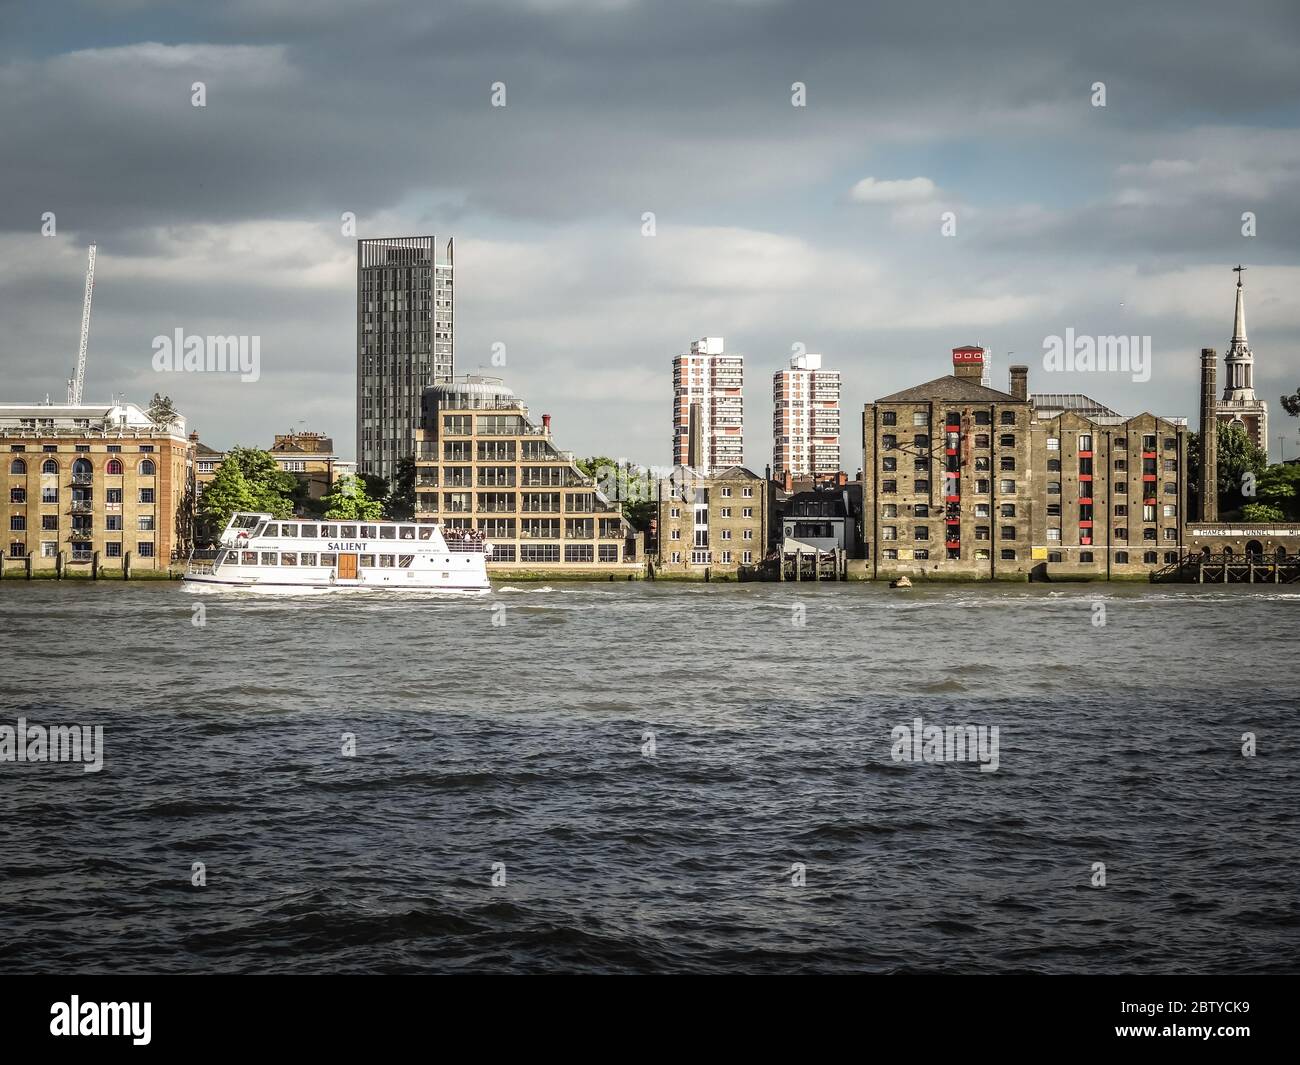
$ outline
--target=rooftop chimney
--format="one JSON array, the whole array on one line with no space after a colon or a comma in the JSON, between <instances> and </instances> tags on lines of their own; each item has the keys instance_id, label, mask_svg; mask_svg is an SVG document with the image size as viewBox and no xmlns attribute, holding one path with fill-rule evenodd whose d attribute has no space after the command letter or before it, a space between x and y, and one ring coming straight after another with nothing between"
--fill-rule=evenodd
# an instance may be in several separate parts
<instances>
[{"instance_id":1,"label":"rooftop chimney","mask_svg":"<svg viewBox=\"0 0 1300 1065\"><path fill-rule=\"evenodd\" d=\"M1199 474L1200 517L1202 521L1210 522L1218 520L1217 505L1217 415L1216 382L1217 354L1214 348L1203 348L1201 352L1201 400L1200 413L1201 467Z\"/></svg>"},{"instance_id":2,"label":"rooftop chimney","mask_svg":"<svg viewBox=\"0 0 1300 1065\"><path fill-rule=\"evenodd\" d=\"M952 349L953 369L953 375L959 378L972 379L977 383L981 381L984 367L985 349L975 346L965 346Z\"/></svg>"},{"instance_id":3,"label":"rooftop chimney","mask_svg":"<svg viewBox=\"0 0 1300 1065\"><path fill-rule=\"evenodd\" d=\"M545 435L550 436L551 414L543 414L542 417L543 431Z\"/></svg>"},{"instance_id":4,"label":"rooftop chimney","mask_svg":"<svg viewBox=\"0 0 1300 1065\"><path fill-rule=\"evenodd\" d=\"M1010 369L1010 393L1019 400L1028 400L1028 365L1012 365Z\"/></svg>"}]
</instances>

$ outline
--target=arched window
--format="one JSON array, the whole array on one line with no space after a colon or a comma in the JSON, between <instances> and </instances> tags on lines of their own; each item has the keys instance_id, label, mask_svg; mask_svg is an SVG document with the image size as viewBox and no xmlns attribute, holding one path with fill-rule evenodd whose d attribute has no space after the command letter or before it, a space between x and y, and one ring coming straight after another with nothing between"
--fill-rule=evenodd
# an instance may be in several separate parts
<instances>
[{"instance_id":1,"label":"arched window","mask_svg":"<svg viewBox=\"0 0 1300 1065\"><path fill-rule=\"evenodd\" d=\"M57 474L59 471L59 465L57 461L52 459L46 459L42 465L42 473L49 474Z\"/></svg>"},{"instance_id":2,"label":"arched window","mask_svg":"<svg viewBox=\"0 0 1300 1065\"><path fill-rule=\"evenodd\" d=\"M12 460L10 467L10 475L24 475L28 472L25 460L16 458Z\"/></svg>"},{"instance_id":3,"label":"arched window","mask_svg":"<svg viewBox=\"0 0 1300 1065\"><path fill-rule=\"evenodd\" d=\"M150 459L145 459L140 462L139 471L140 475L145 476L151 476L155 474L155 463Z\"/></svg>"},{"instance_id":4,"label":"arched window","mask_svg":"<svg viewBox=\"0 0 1300 1065\"><path fill-rule=\"evenodd\" d=\"M109 475L121 475L123 472L123 463L118 459L110 459L106 466L106 473Z\"/></svg>"},{"instance_id":5,"label":"arched window","mask_svg":"<svg viewBox=\"0 0 1300 1065\"><path fill-rule=\"evenodd\" d=\"M73 476L91 476L93 472L93 467L89 460L81 458L75 461L72 468Z\"/></svg>"}]
</instances>

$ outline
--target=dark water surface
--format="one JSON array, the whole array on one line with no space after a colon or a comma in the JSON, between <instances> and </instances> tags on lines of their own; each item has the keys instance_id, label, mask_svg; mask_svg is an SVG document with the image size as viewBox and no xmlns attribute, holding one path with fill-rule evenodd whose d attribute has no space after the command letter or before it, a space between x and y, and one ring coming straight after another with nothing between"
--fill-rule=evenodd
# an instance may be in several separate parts
<instances>
[{"instance_id":1,"label":"dark water surface","mask_svg":"<svg viewBox=\"0 0 1300 1065\"><path fill-rule=\"evenodd\" d=\"M107 755L99 774L71 764L0 764L0 972L795 971L1286 972L1300 971L1300 741L1297 730L1300 594L1232 588L971 586L891 592L881 586L608 584L500 587L486 600L435 600L396 594L291 596L189 592L178 584L0 584L0 635L6 644L0 723L103 725ZM892 761L890 730L919 716L928 723L998 725L1000 769ZM190 886L193 862L206 865L207 887ZM1244 732L1257 735L1257 756L1241 756ZM357 756L342 755L342 733L356 734ZM1106 886L1092 887L1095 862L1106 864ZM191 624L194 603L206 607L206 626ZM505 886L492 885L494 863L505 863ZM791 883L794 863L806 866L806 884Z\"/></svg>"}]
</instances>

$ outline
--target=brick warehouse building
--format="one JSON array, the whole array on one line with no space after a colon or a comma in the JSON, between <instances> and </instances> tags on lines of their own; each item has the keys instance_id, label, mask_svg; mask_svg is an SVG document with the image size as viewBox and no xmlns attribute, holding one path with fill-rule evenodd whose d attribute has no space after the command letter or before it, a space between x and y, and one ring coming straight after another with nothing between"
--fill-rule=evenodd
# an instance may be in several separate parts
<instances>
[{"instance_id":1,"label":"brick warehouse building","mask_svg":"<svg viewBox=\"0 0 1300 1065\"><path fill-rule=\"evenodd\" d=\"M5 482L0 502L0 527L5 531L4 554L7 564L30 556L33 570L55 570L61 560L88 568L97 560L104 568L119 569L128 557L133 570L166 570L174 554L183 557L190 548L192 502L193 450L180 417L161 425L135 404L116 402L108 405L0 405L0 472Z\"/></svg>"},{"instance_id":2,"label":"brick warehouse building","mask_svg":"<svg viewBox=\"0 0 1300 1065\"><path fill-rule=\"evenodd\" d=\"M1027 367L1012 367L1010 392L981 385L986 353L980 347L953 348L953 373L867 404L863 412L864 530L868 575L883 578L899 576L965 579L991 579L1144 577L1179 557L1186 502L1186 426L1148 413L1125 420L1083 397L1064 410L1059 398L1029 396Z\"/></svg>"}]
</instances>

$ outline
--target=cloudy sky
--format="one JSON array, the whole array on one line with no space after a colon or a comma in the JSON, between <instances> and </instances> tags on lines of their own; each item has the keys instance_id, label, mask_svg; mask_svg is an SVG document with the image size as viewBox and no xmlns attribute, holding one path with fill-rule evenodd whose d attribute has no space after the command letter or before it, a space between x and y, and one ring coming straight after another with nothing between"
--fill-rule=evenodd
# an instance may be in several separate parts
<instances>
[{"instance_id":1,"label":"cloudy sky","mask_svg":"<svg viewBox=\"0 0 1300 1065\"><path fill-rule=\"evenodd\" d=\"M1083 391L1123 411L1194 416L1199 348L1227 346L1237 263L1244 261L1257 387L1273 408L1272 449L1285 431L1287 456L1300 454L1299 425L1278 409L1277 396L1300 385L1300 17L1294 1L878 3L813 0L241 0L184 5L135 0L0 4L0 401L62 400L77 348L86 242L99 242L86 399L168 393L207 442L269 444L274 433L302 427L331 433L341 455L354 455L355 244L340 220L352 211L359 237L433 233L457 241L457 372L490 367L494 343L506 344L505 377L536 413L552 412L560 446L653 464L670 461L671 357L705 334L746 355L747 461L758 470L771 459L771 375L800 343L845 373L845 467L857 470L861 403L948 372L950 347L979 342L993 350L999 388L1009 362L1028 362L1034 391ZM260 335L263 373L258 383L152 370L151 338L175 332ZM1044 372L1044 337L1065 332L1151 336L1152 378ZM806 85L806 107L791 106L794 82ZM505 83L506 107L492 107L493 83ZM191 106L196 81L206 85L206 107ZM57 235L41 235L44 213L56 215ZM655 213L655 236L643 236L643 213ZM1255 215L1255 236L1243 236L1243 213Z\"/></svg>"}]
</instances>

